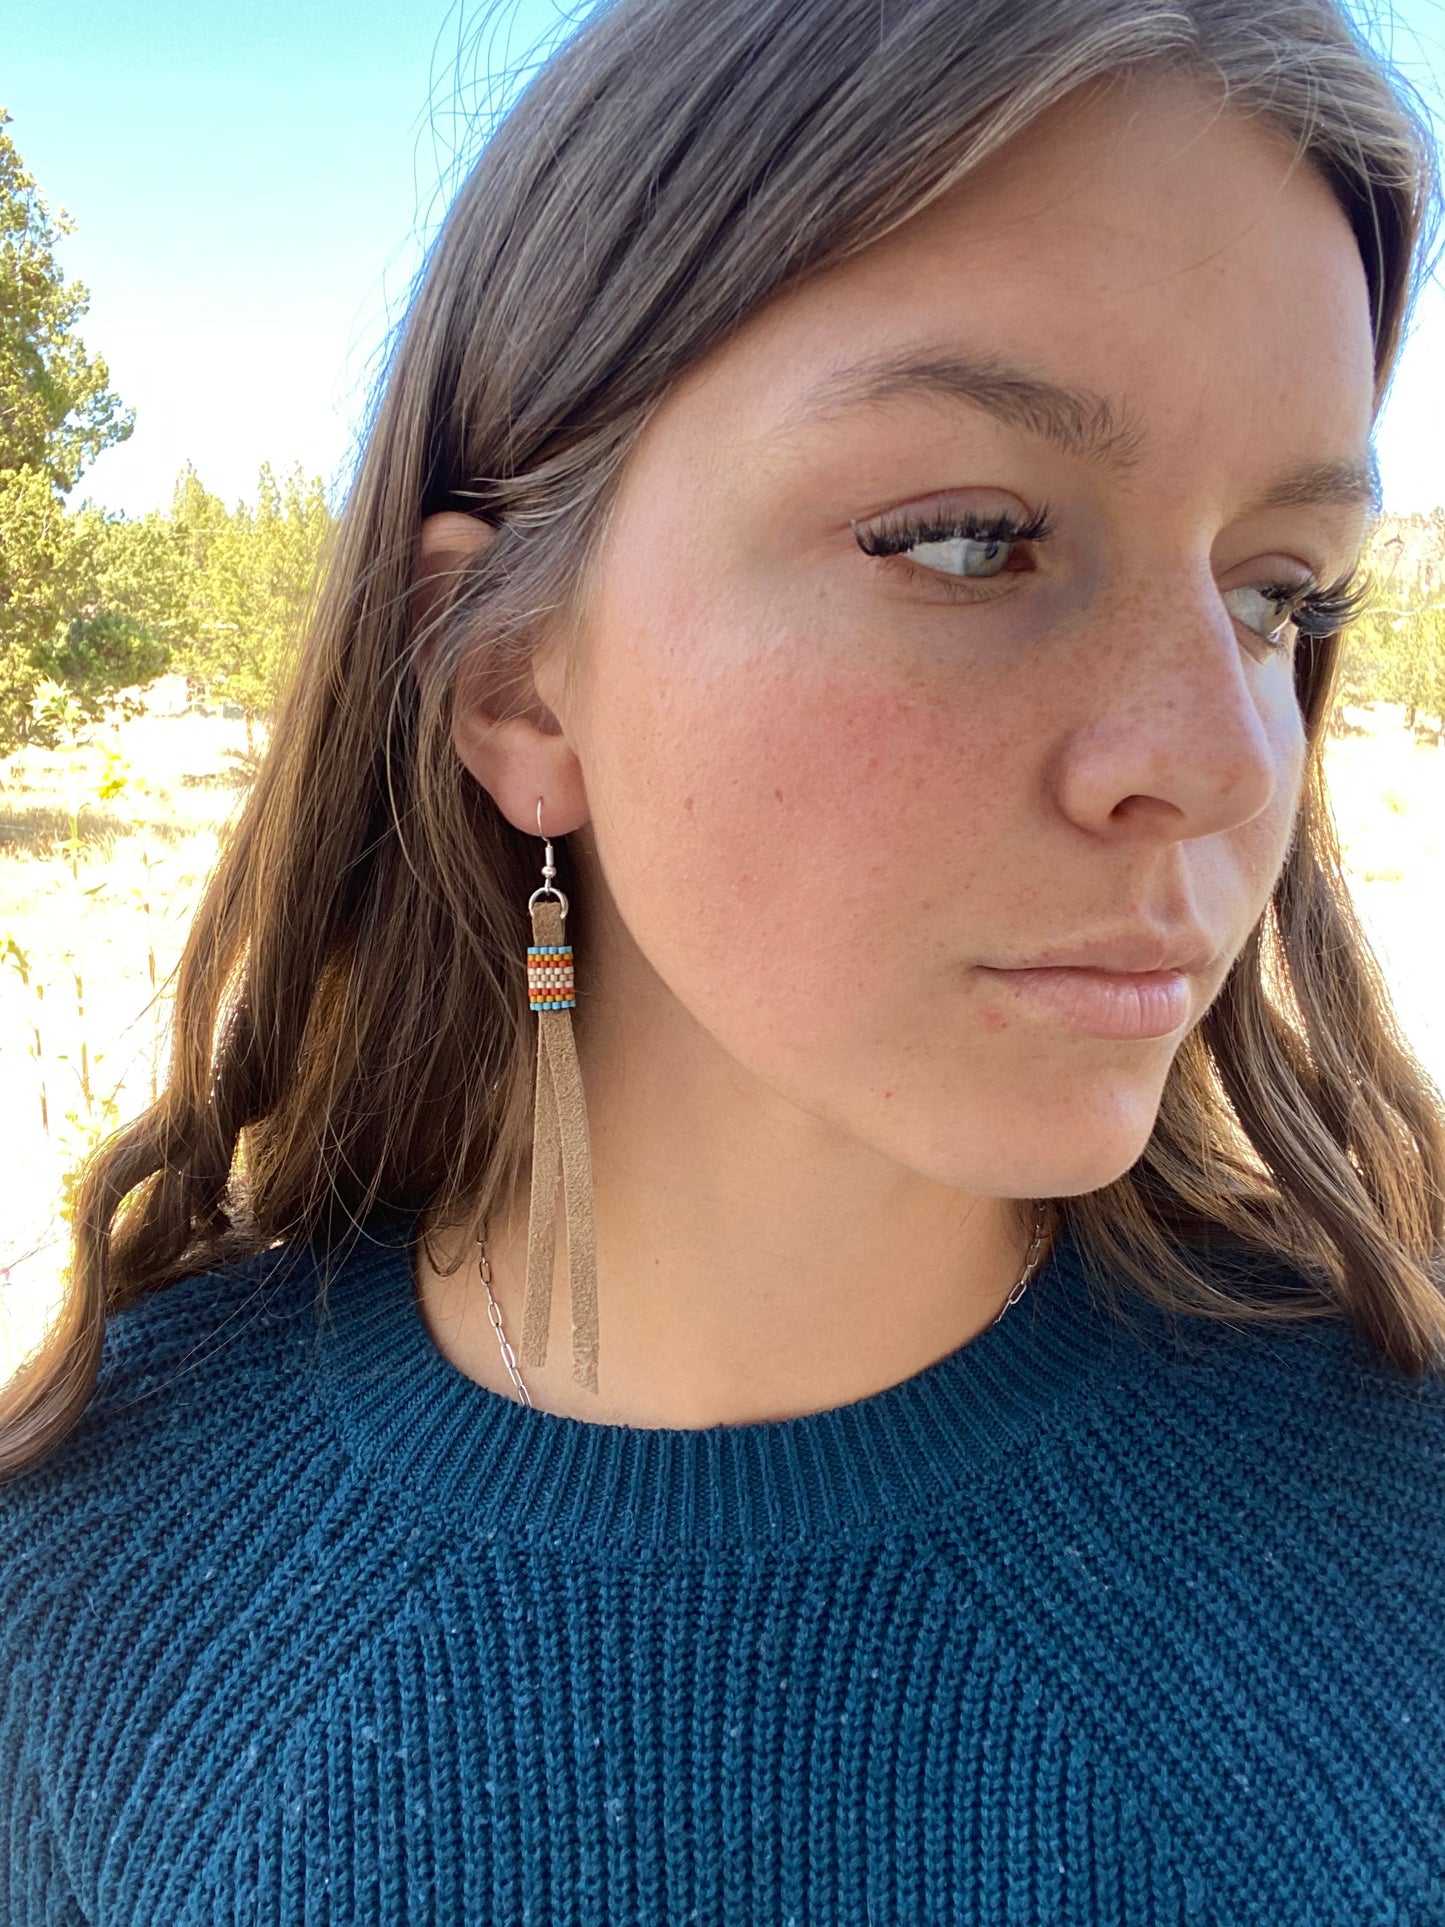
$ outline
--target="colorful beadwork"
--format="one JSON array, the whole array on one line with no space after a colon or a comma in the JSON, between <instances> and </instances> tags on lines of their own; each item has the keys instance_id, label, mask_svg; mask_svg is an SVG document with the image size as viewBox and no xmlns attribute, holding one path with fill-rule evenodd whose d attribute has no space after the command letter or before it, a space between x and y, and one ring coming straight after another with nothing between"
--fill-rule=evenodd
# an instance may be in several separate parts
<instances>
[{"instance_id":1,"label":"colorful beadwork","mask_svg":"<svg viewBox=\"0 0 1445 1927\"><path fill-rule=\"evenodd\" d=\"M533 1011L576 1008L573 956L571 945L529 946L527 954L530 1007Z\"/></svg>"}]
</instances>

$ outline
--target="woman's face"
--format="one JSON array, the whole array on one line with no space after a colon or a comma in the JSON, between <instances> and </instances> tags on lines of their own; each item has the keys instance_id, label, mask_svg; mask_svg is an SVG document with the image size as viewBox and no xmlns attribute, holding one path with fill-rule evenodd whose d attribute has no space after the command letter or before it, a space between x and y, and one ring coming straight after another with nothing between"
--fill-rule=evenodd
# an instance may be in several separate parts
<instances>
[{"instance_id":1,"label":"woman's face","mask_svg":"<svg viewBox=\"0 0 1445 1927\"><path fill-rule=\"evenodd\" d=\"M1373 356L1364 275L1347 222L1323 182L1270 134L1182 79L1149 77L1074 97L895 235L773 302L668 396L630 459L563 680L560 653L539 657L538 681L579 761L591 822L571 843L589 894L590 967L643 1027L656 999L673 999L737 1068L792 1104L949 1186L994 1196L1069 1195L1113 1181L1145 1148L1170 1064L1263 912L1291 836L1306 751L1281 597L1338 579L1355 560L1367 511ZM1130 984L1079 968L1090 961L1122 972L1177 965L1182 977ZM995 518L1048 532L989 541ZM1008 974L1026 965L1065 966L1033 980Z\"/></svg>"}]
</instances>

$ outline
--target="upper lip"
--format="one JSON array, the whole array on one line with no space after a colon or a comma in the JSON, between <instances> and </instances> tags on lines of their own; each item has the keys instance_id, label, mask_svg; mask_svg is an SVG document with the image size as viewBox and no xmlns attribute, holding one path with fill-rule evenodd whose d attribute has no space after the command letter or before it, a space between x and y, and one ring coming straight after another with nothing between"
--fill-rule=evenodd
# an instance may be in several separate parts
<instances>
[{"instance_id":1,"label":"upper lip","mask_svg":"<svg viewBox=\"0 0 1445 1927\"><path fill-rule=\"evenodd\" d=\"M1034 955L1006 964L984 966L999 969L1088 968L1142 974L1169 970L1194 971L1204 968L1215 956L1215 947L1201 931L1187 929L1172 932L1136 929L1095 941L1051 947Z\"/></svg>"}]
</instances>

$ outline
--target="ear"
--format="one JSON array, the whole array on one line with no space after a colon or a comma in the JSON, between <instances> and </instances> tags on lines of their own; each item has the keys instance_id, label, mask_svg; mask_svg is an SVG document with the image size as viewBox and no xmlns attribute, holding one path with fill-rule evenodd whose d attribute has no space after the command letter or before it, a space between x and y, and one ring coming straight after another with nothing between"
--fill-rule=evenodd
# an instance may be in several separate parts
<instances>
[{"instance_id":1,"label":"ear","mask_svg":"<svg viewBox=\"0 0 1445 1927\"><path fill-rule=\"evenodd\" d=\"M495 528L477 517L455 512L440 512L424 518L418 533L412 571L410 614L413 633L426 628L456 591L459 576L469 562L488 545L495 535ZM426 663L431 653L431 640L424 640L413 659L413 670Z\"/></svg>"},{"instance_id":2,"label":"ear","mask_svg":"<svg viewBox=\"0 0 1445 1927\"><path fill-rule=\"evenodd\" d=\"M539 800L545 835L564 835L590 820L580 763L551 711L537 698L532 714L498 714L498 690L487 674L483 650L469 654L459 670L453 698L452 740L461 762L489 793L505 818L521 831L536 837ZM419 530L412 593L413 621L418 627L428 622L455 591L457 574L495 537L495 527L467 514L441 511L424 519ZM424 640L417 655L424 661L429 647Z\"/></svg>"}]
</instances>

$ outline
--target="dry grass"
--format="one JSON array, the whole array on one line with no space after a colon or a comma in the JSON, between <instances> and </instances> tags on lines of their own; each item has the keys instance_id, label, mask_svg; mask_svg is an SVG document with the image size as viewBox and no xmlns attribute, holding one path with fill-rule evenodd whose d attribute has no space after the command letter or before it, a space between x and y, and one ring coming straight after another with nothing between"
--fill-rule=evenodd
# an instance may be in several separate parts
<instances>
[{"instance_id":1,"label":"dry grass","mask_svg":"<svg viewBox=\"0 0 1445 1927\"><path fill-rule=\"evenodd\" d=\"M64 1179L90 1144L149 1102L164 1040L165 991L225 826L241 799L236 761L245 748L244 724L211 716L151 714L119 726L118 745L129 775L119 795L79 811L76 847L67 850L76 800L95 791L106 768L102 745L75 755L26 751L0 764L0 953L13 944L10 964L0 964L0 1345L0 1376L40 1335L64 1262ZM1330 775L1351 881L1408 1034L1437 1080L1445 1084L1445 1018L1438 989L1445 941L1445 751L1413 740L1398 711L1348 712L1347 732L1330 742Z\"/></svg>"},{"instance_id":2,"label":"dry grass","mask_svg":"<svg viewBox=\"0 0 1445 1927\"><path fill-rule=\"evenodd\" d=\"M0 1090L0 1372L38 1336L65 1260L64 1179L92 1144L149 1103L164 1046L165 992L227 822L243 793L234 757L245 749L245 724L210 716L155 714L127 722L85 752L23 750L0 765ZM105 741L118 742L127 781L117 797L79 807L77 849L68 849L75 806L96 795L106 768Z\"/></svg>"},{"instance_id":3,"label":"dry grass","mask_svg":"<svg viewBox=\"0 0 1445 1927\"><path fill-rule=\"evenodd\" d=\"M1400 709L1383 706L1377 711L1348 710L1344 716L1350 732L1332 739L1328 753L1329 781L1353 896L1382 967L1405 1032L1436 1082L1445 1087L1445 1015L1440 990L1445 949L1445 750L1405 730Z\"/></svg>"}]
</instances>

